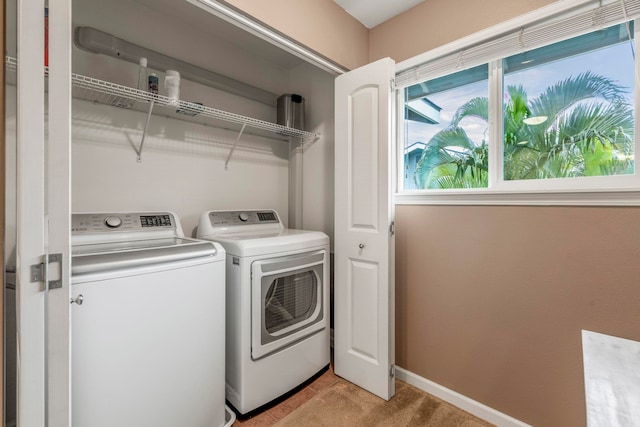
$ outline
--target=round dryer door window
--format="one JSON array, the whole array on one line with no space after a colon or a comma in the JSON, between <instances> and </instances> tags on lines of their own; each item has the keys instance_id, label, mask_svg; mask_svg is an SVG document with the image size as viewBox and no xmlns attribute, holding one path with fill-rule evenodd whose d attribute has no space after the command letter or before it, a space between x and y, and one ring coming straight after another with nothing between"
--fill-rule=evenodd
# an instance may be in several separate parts
<instances>
[{"instance_id":1,"label":"round dryer door window","mask_svg":"<svg viewBox=\"0 0 640 427\"><path fill-rule=\"evenodd\" d=\"M265 329L270 334L274 334L281 330L301 322L309 318L313 315L316 308L318 297L318 280L313 270L282 277L273 280L267 290L264 302Z\"/></svg>"}]
</instances>

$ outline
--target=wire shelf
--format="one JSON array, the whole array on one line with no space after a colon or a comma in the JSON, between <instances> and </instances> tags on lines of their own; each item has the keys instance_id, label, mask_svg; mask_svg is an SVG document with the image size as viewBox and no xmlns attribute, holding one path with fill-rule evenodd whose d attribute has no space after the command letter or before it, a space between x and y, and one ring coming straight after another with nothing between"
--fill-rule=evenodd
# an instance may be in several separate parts
<instances>
[{"instance_id":1,"label":"wire shelf","mask_svg":"<svg viewBox=\"0 0 640 427\"><path fill-rule=\"evenodd\" d=\"M153 115L161 116L219 128L229 129L282 141L288 141L292 138L296 138L304 144L314 142L319 138L320 134L300 130L253 118L209 107L202 104L185 101L176 101L162 95L154 94L122 85L78 74L72 73L71 77L73 89L72 97L100 104L135 110L146 113L152 108ZM5 60L7 69L14 72L17 68L17 59L7 56ZM45 67L45 75L48 75L48 67Z\"/></svg>"}]
</instances>

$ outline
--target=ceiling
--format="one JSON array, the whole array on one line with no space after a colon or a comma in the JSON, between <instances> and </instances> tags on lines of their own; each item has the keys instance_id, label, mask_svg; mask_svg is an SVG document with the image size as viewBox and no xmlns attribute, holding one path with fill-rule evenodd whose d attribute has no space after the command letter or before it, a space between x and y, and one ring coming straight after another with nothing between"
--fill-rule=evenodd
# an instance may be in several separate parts
<instances>
[{"instance_id":1,"label":"ceiling","mask_svg":"<svg viewBox=\"0 0 640 427\"><path fill-rule=\"evenodd\" d=\"M425 0L332 0L369 29L423 2Z\"/></svg>"}]
</instances>

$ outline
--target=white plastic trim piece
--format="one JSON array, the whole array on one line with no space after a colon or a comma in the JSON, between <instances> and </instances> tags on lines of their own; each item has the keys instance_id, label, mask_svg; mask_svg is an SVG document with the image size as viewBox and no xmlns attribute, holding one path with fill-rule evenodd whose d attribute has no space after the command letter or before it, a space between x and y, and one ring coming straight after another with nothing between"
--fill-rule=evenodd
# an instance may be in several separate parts
<instances>
[{"instance_id":1,"label":"white plastic trim piece","mask_svg":"<svg viewBox=\"0 0 640 427\"><path fill-rule=\"evenodd\" d=\"M236 419L236 414L228 407L230 406L225 405L225 422L224 427L231 427L234 423Z\"/></svg>"},{"instance_id":2,"label":"white plastic trim piece","mask_svg":"<svg viewBox=\"0 0 640 427\"><path fill-rule=\"evenodd\" d=\"M477 417L501 427L531 427L530 425L516 419L472 399L429 380L400 367L396 366L396 378L414 386L457 407L466 411Z\"/></svg>"}]
</instances>

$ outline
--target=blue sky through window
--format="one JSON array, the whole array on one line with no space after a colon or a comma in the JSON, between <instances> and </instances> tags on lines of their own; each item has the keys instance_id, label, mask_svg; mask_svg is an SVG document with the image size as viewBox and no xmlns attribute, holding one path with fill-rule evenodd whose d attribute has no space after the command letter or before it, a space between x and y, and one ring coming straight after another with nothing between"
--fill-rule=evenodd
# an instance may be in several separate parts
<instances>
[{"instance_id":1,"label":"blue sky through window","mask_svg":"<svg viewBox=\"0 0 640 427\"><path fill-rule=\"evenodd\" d=\"M523 85L530 99L536 98L548 87L571 76L575 76L584 72L589 71L609 78L627 89L627 98L633 107L634 69L634 61L631 42L625 42L575 56L531 67L504 75L504 86L513 85ZM406 133L405 146L418 142L428 143L435 134L449 126L452 118L457 109L472 98L488 96L488 82L485 80L428 95L428 99L442 108L440 115L440 123L435 125L409 121L405 121ZM481 119L466 118L461 124L471 139L477 144L488 138L487 131L487 123Z\"/></svg>"}]
</instances>

